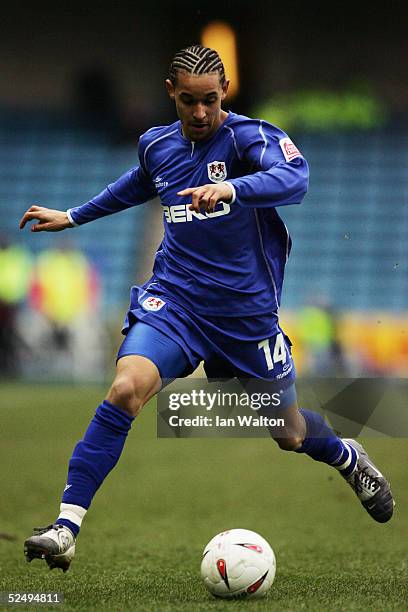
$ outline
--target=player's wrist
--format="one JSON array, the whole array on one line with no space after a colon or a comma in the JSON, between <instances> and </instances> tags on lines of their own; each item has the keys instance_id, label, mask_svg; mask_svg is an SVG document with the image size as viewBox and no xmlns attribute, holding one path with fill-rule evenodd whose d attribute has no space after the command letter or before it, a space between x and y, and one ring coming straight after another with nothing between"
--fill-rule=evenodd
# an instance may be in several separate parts
<instances>
[{"instance_id":1,"label":"player's wrist","mask_svg":"<svg viewBox=\"0 0 408 612\"><path fill-rule=\"evenodd\" d=\"M228 198L228 202L229 204L233 204L235 202L236 198L236 193L234 185L230 182L229 181L225 181L224 180L223 185L229 186L228 187L230 191L230 197Z\"/></svg>"},{"instance_id":2,"label":"player's wrist","mask_svg":"<svg viewBox=\"0 0 408 612\"><path fill-rule=\"evenodd\" d=\"M74 227L78 226L77 222L76 224L72 216L71 211L73 209L69 209L65 212L69 225L66 226L69 227Z\"/></svg>"}]
</instances>

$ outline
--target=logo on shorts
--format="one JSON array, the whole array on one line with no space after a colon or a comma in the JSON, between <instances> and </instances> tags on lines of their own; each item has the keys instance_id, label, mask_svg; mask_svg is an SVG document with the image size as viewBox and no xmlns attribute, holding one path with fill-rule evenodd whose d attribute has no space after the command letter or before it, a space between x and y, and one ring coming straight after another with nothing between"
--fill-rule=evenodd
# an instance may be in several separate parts
<instances>
[{"instance_id":1,"label":"logo on shorts","mask_svg":"<svg viewBox=\"0 0 408 612\"><path fill-rule=\"evenodd\" d=\"M208 174L209 179L213 182L217 183L221 182L225 180L227 176L226 164L222 161L214 161L207 164Z\"/></svg>"},{"instance_id":2,"label":"logo on shorts","mask_svg":"<svg viewBox=\"0 0 408 612\"><path fill-rule=\"evenodd\" d=\"M157 311L161 309L165 304L165 302L159 298L157 298L152 296L145 299L142 304L142 308L149 311Z\"/></svg>"}]
</instances>

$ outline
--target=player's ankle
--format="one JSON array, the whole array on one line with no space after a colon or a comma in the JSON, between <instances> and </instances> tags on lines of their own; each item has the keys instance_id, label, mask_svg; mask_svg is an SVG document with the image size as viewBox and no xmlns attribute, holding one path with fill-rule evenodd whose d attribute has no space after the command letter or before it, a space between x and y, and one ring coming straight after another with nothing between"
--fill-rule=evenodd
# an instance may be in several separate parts
<instances>
[{"instance_id":1,"label":"player's ankle","mask_svg":"<svg viewBox=\"0 0 408 612\"><path fill-rule=\"evenodd\" d=\"M59 516L55 522L65 526L72 531L72 532L76 538L81 528L82 521L86 513L86 509L78 505L73 504L61 503Z\"/></svg>"}]
</instances>

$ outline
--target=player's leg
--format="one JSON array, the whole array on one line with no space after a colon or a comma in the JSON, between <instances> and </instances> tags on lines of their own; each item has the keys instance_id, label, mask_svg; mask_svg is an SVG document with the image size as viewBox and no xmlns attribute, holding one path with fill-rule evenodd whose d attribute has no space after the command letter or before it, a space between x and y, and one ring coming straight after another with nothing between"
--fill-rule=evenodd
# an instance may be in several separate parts
<instances>
[{"instance_id":1,"label":"player's leg","mask_svg":"<svg viewBox=\"0 0 408 612\"><path fill-rule=\"evenodd\" d=\"M369 458L362 446L355 441L338 437L320 414L311 410L298 408L295 386L295 370L291 353L291 342L281 330L267 340L254 344L251 350L247 352L252 363L248 364L260 379L269 379L273 391L280 391L279 416L283 417L285 423L284 427L270 429L270 433L281 449L306 454L316 461L324 462L338 470L345 479L352 487L365 508L372 517L379 522L386 522L392 517L394 504L389 484Z\"/></svg>"},{"instance_id":2,"label":"player's leg","mask_svg":"<svg viewBox=\"0 0 408 612\"><path fill-rule=\"evenodd\" d=\"M146 403L161 387L162 380L183 375L189 365L187 358L178 344L154 328L143 323L137 323L130 330L119 351L116 376L105 400L99 405L83 439L76 445L69 464L67 483L63 495L58 518L52 526L36 531L34 536L25 541L25 553L28 560L38 557L45 558L50 567L61 567L64 571L68 568L75 551L75 540L86 512L97 490L119 459L128 433L135 417Z\"/></svg>"},{"instance_id":3,"label":"player's leg","mask_svg":"<svg viewBox=\"0 0 408 612\"><path fill-rule=\"evenodd\" d=\"M329 464L337 469L347 478L356 468L358 454L355 449L338 437L327 423L322 415L314 411L298 408L294 383L285 390L279 409L279 414L284 420L284 427L270 429L270 434L282 450L293 451L306 454L315 460Z\"/></svg>"},{"instance_id":4,"label":"player's leg","mask_svg":"<svg viewBox=\"0 0 408 612\"><path fill-rule=\"evenodd\" d=\"M67 482L62 498L61 511L56 522L65 525L77 536L84 516L97 490L118 461L134 419L148 401L161 388L161 379L159 371L155 363L146 357L138 355L126 355L119 359L114 380L105 400L98 406L95 414L82 440L76 445L69 463Z\"/></svg>"},{"instance_id":5,"label":"player's leg","mask_svg":"<svg viewBox=\"0 0 408 612\"><path fill-rule=\"evenodd\" d=\"M269 432L282 450L308 454L314 460L324 462L338 469L346 479L355 469L358 456L356 450L345 443L338 437L320 414L312 411L298 408L295 384L293 380L280 391L280 403L278 411L279 415L284 421L284 426L269 428ZM276 382L272 380L271 385L276 386Z\"/></svg>"},{"instance_id":6,"label":"player's leg","mask_svg":"<svg viewBox=\"0 0 408 612\"><path fill-rule=\"evenodd\" d=\"M282 414L285 421L285 427L279 432L271 431L271 435L282 449L306 454L316 461L324 462L338 470L353 489L367 512L378 522L387 522L392 517L394 502L389 483L369 458L361 444L351 439L343 439L338 437L320 414L311 410L299 409L296 402L288 407Z\"/></svg>"}]
</instances>

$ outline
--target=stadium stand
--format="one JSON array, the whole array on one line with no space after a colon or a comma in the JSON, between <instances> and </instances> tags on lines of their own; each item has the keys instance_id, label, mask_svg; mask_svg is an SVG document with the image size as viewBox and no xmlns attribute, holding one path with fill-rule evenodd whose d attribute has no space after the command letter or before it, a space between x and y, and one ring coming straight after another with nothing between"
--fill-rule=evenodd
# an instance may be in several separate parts
<instances>
[{"instance_id":1,"label":"stadium stand","mask_svg":"<svg viewBox=\"0 0 408 612\"><path fill-rule=\"evenodd\" d=\"M296 308L314 296L320 296L338 310L383 310L399 312L407 309L408 281L408 265L406 254L408 234L408 131L395 133L376 132L353 134L319 135L305 134L298 137L303 152L310 163L311 177L309 193L300 207L281 207L279 211L286 223L293 238L293 249L288 265L283 297L284 307Z\"/></svg>"}]
</instances>

